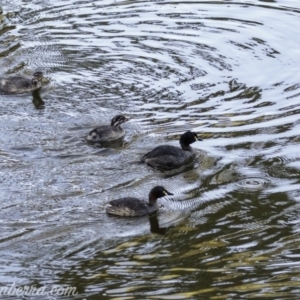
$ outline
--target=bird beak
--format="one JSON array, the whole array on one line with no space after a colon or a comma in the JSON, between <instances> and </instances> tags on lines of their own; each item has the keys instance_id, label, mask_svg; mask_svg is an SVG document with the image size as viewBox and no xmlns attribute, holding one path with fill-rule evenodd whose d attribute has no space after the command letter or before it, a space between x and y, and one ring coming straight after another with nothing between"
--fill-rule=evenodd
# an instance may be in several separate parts
<instances>
[{"instance_id":1,"label":"bird beak","mask_svg":"<svg viewBox=\"0 0 300 300\"><path fill-rule=\"evenodd\" d=\"M165 190L163 193L167 196L168 195L173 195L173 194Z\"/></svg>"}]
</instances>

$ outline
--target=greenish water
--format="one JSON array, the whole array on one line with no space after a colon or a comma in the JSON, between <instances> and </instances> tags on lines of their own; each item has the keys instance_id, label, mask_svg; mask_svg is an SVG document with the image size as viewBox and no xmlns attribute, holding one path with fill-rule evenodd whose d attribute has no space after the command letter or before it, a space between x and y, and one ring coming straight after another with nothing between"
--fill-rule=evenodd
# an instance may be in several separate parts
<instances>
[{"instance_id":1,"label":"greenish water","mask_svg":"<svg viewBox=\"0 0 300 300\"><path fill-rule=\"evenodd\" d=\"M0 95L0 292L2 299L182 299L297 299L299 294L300 195L299 110L299 32L300 6L298 1L120 1L1 1L0 6L0 77L18 74L29 76L37 69L42 69L47 77L41 92L18 95ZM202 153L193 166L177 172L159 172L139 163L140 157L156 145L165 143L177 145L180 134L189 129L195 131L203 140L192 145ZM147 197L149 190L157 184L163 185L176 195L160 200L163 207L157 216L129 219L110 217L105 214L105 206L110 200L124 196ZM123 126L127 131L123 143L111 148L93 148L85 142L84 135L97 125L109 123L112 116L120 111L132 119ZM28 286L47 289L39 296L11 293L3 289L13 286L21 288ZM63 288L76 288L76 295L63 295ZM61 293L48 294L53 287L60 288Z\"/></svg>"}]
</instances>

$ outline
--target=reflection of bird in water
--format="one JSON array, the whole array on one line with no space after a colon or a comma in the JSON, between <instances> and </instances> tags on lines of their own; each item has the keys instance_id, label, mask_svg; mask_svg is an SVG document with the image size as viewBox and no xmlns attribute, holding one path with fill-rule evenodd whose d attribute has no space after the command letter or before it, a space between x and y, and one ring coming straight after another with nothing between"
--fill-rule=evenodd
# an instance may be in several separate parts
<instances>
[{"instance_id":1,"label":"reflection of bird in water","mask_svg":"<svg viewBox=\"0 0 300 300\"><path fill-rule=\"evenodd\" d=\"M198 140L200 140L195 132L188 131L182 134L180 138L180 142L181 148L170 145L162 145L155 148L151 151L146 154L142 157L141 161L152 167L160 169L169 170L177 168L187 163L192 160L197 155L190 145L191 144Z\"/></svg>"},{"instance_id":2,"label":"reflection of bird in water","mask_svg":"<svg viewBox=\"0 0 300 300\"><path fill-rule=\"evenodd\" d=\"M33 91L38 89L41 87L41 83L43 78L43 73L39 71L38 71L33 74L32 78L28 78L21 76L12 76L5 78L0 78L0 91L5 94L18 94Z\"/></svg>"},{"instance_id":3,"label":"reflection of bird in water","mask_svg":"<svg viewBox=\"0 0 300 300\"><path fill-rule=\"evenodd\" d=\"M158 218L156 213L152 213L154 214L149 215L150 229L151 232L154 233L161 234L165 234L169 229L174 227L175 226L165 227L160 228Z\"/></svg>"},{"instance_id":4,"label":"reflection of bird in water","mask_svg":"<svg viewBox=\"0 0 300 300\"><path fill-rule=\"evenodd\" d=\"M41 97L40 95L40 91L38 90L36 90L32 92L33 99L32 101L36 109L41 109L45 108L45 103Z\"/></svg>"}]
</instances>

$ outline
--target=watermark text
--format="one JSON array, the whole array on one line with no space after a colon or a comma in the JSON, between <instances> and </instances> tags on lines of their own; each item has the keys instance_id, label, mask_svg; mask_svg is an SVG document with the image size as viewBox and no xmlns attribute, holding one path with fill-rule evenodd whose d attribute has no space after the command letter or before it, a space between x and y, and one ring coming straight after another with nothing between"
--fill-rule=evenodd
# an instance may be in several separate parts
<instances>
[{"instance_id":1,"label":"watermark text","mask_svg":"<svg viewBox=\"0 0 300 300\"><path fill-rule=\"evenodd\" d=\"M54 286L54 285L49 287L43 286L39 287L32 285L26 285L18 286L14 283L13 283L9 286L0 286L0 295L13 296L67 296L73 296L78 294L77 288L75 287Z\"/></svg>"}]
</instances>

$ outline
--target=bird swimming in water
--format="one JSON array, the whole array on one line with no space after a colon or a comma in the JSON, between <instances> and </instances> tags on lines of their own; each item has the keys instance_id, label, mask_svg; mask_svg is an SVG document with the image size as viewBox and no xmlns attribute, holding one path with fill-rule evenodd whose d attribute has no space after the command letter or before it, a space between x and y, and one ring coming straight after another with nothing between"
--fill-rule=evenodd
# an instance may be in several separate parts
<instances>
[{"instance_id":1,"label":"bird swimming in water","mask_svg":"<svg viewBox=\"0 0 300 300\"><path fill-rule=\"evenodd\" d=\"M152 188L149 194L149 200L148 202L141 200L137 198L129 197L122 198L110 201L106 208L106 212L111 215L124 216L129 217L142 216L150 214L156 212L159 208L157 204L157 199L169 195L174 195L168 191L162 186L156 186Z\"/></svg>"},{"instance_id":2,"label":"bird swimming in water","mask_svg":"<svg viewBox=\"0 0 300 300\"><path fill-rule=\"evenodd\" d=\"M10 94L17 94L34 91L35 90L40 88L43 77L43 73L39 71L38 71L33 74L32 78L28 78L21 76L12 76L5 78L0 78L0 92Z\"/></svg>"},{"instance_id":3,"label":"bird swimming in water","mask_svg":"<svg viewBox=\"0 0 300 300\"><path fill-rule=\"evenodd\" d=\"M105 125L99 126L90 131L86 137L86 140L91 143L96 143L113 141L121 138L125 135L125 131L121 126L121 125L130 119L127 118L123 115L120 114L113 117L110 125Z\"/></svg>"},{"instance_id":4,"label":"bird swimming in water","mask_svg":"<svg viewBox=\"0 0 300 300\"><path fill-rule=\"evenodd\" d=\"M181 148L170 145L161 145L155 148L146 154L141 158L141 161L154 168L166 170L171 170L179 167L187 163L196 157L196 153L190 145L196 141L201 140L195 132L188 131L181 135L179 142L180 142Z\"/></svg>"}]
</instances>

